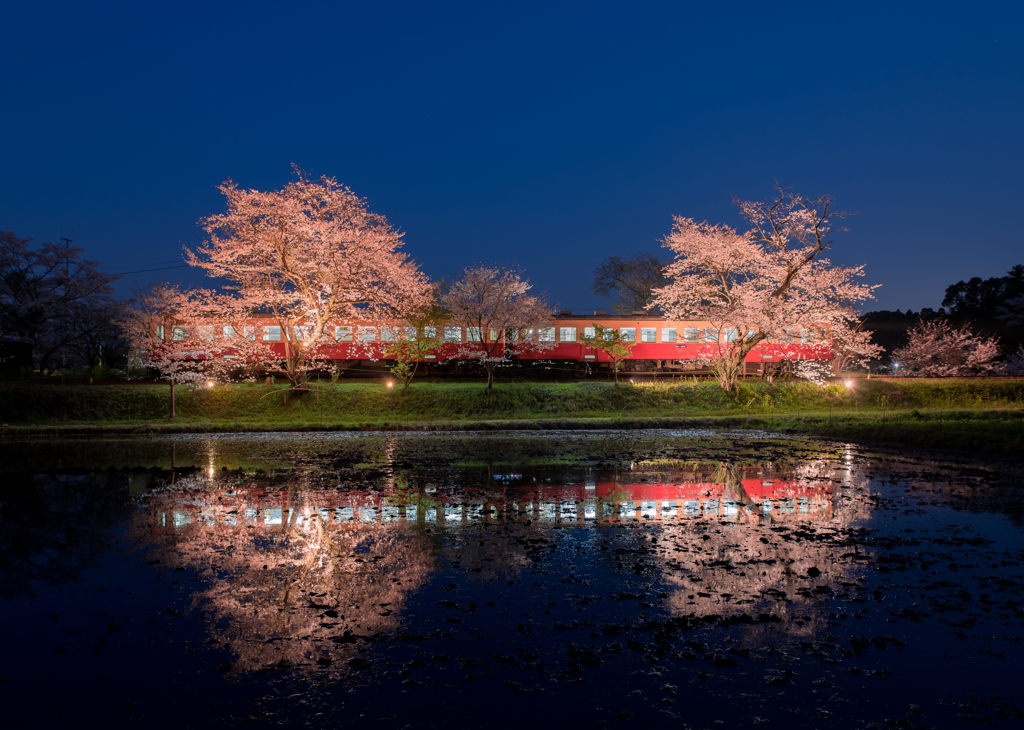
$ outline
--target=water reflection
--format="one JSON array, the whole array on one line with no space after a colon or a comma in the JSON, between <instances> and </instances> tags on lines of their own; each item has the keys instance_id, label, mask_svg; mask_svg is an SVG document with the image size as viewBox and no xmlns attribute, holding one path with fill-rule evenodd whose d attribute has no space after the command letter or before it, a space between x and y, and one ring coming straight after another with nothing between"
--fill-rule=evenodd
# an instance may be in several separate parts
<instances>
[{"instance_id":1,"label":"water reflection","mask_svg":"<svg viewBox=\"0 0 1024 730\"><path fill-rule=\"evenodd\" d=\"M855 562L841 560L835 534L865 516L849 499L840 500L843 479L827 461L790 466L635 462L628 470L585 471L580 478L549 470L500 473L470 469L385 476L372 483L329 484L318 469L264 475L203 469L173 480L169 474L152 474L153 490L135 521L133 538L166 568L186 569L200 575L209 587L194 600L208 613L212 640L233 650L236 670L258 670L271 666L320 666L351 661L364 641L409 633L402 617L407 601L441 570L452 570L470 582L514 581L528 571L555 572L562 586L603 584L608 574L643 579L663 599L657 602L668 616L769 616L775 624L799 615L797 633L813 630L805 608L857 569ZM587 552L561 553L565 536L580 529L590 542ZM777 531L796 526L799 539Z\"/></svg>"}]
</instances>

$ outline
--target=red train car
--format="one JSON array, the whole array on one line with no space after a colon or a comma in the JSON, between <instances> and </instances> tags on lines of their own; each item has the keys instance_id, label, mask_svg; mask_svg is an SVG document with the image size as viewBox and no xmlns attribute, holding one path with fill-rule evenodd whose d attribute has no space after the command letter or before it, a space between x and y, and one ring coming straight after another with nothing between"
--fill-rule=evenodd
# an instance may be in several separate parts
<instances>
[{"instance_id":1,"label":"red train car","mask_svg":"<svg viewBox=\"0 0 1024 730\"><path fill-rule=\"evenodd\" d=\"M575 371L579 373L612 369L613 362L605 350L589 347L583 342L598 326L617 331L623 341L635 343L630 353L620 364L620 370L632 373L698 372L709 369L721 346L738 337L736 330L715 327L709 322L672 320L646 314L610 315L605 312L581 313L562 310L547 326L538 328L532 334L537 347L523 349L506 363L513 366ZM479 335L472 329L448 323L416 330L398 322L390 326L353 321L329 326L325 333L329 343L320 353L332 368L345 369L359 366L377 369L387 364L387 349L390 344L405 338L422 337L436 340L437 344L419 362L428 366L427 373L440 373L474 367L473 359L460 350ZM751 375L772 374L788 361L805 359L832 360L833 354L826 332L817 328L788 330L783 341L768 340L755 346L745 357L745 373ZM255 314L245 328L248 339L267 345L283 358L286 338L303 338L303 327L296 327L288 333L269 315ZM200 336L216 341L215 327Z\"/></svg>"}]
</instances>

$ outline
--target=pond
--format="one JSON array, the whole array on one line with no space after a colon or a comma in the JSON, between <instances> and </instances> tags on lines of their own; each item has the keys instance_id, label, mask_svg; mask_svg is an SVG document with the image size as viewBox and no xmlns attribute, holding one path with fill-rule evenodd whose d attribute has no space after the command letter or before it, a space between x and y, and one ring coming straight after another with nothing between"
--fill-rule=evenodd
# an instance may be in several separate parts
<instances>
[{"instance_id":1,"label":"pond","mask_svg":"<svg viewBox=\"0 0 1024 730\"><path fill-rule=\"evenodd\" d=\"M915 727L1020 726L1024 565L1022 464L926 454L912 455L763 434L683 431L589 433L220 435L126 440L34 440L4 444L0 524L0 673L4 726L53 726L63 722L179 728L242 725L505 727L525 722L682 727Z\"/></svg>"}]
</instances>

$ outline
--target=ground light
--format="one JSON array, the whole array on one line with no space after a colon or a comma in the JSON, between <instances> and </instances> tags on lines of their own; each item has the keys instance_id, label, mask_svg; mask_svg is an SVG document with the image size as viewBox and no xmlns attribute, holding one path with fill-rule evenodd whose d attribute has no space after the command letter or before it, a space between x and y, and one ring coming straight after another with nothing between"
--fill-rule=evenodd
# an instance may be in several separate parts
<instances>
[{"instance_id":1,"label":"ground light","mask_svg":"<svg viewBox=\"0 0 1024 730\"><path fill-rule=\"evenodd\" d=\"M393 384L392 382L388 382L387 385L388 388L393 388Z\"/></svg>"},{"instance_id":2,"label":"ground light","mask_svg":"<svg viewBox=\"0 0 1024 730\"><path fill-rule=\"evenodd\" d=\"M211 389L215 386L214 381L207 381L206 386L207 388Z\"/></svg>"},{"instance_id":3,"label":"ground light","mask_svg":"<svg viewBox=\"0 0 1024 730\"><path fill-rule=\"evenodd\" d=\"M852 389L854 384L852 380L848 380L844 383L848 389Z\"/></svg>"}]
</instances>

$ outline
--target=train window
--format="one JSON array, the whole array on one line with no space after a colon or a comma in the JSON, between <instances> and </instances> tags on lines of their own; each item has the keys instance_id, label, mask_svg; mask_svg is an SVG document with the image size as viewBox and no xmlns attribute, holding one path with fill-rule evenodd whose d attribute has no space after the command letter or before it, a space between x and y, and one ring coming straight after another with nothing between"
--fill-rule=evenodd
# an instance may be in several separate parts
<instances>
[{"instance_id":1,"label":"train window","mask_svg":"<svg viewBox=\"0 0 1024 730\"><path fill-rule=\"evenodd\" d=\"M462 331L460 327L454 327L446 326L444 329L444 339L448 342L462 342Z\"/></svg>"},{"instance_id":2,"label":"train window","mask_svg":"<svg viewBox=\"0 0 1024 730\"><path fill-rule=\"evenodd\" d=\"M414 327L405 327L405 341L415 341L417 334L417 329Z\"/></svg>"},{"instance_id":3,"label":"train window","mask_svg":"<svg viewBox=\"0 0 1024 730\"><path fill-rule=\"evenodd\" d=\"M719 342L719 338L720 332L718 328L705 328L705 334L704 341L706 342L715 343Z\"/></svg>"},{"instance_id":4,"label":"train window","mask_svg":"<svg viewBox=\"0 0 1024 730\"><path fill-rule=\"evenodd\" d=\"M156 337L161 340L165 339L165 325L158 325L156 328Z\"/></svg>"},{"instance_id":5,"label":"train window","mask_svg":"<svg viewBox=\"0 0 1024 730\"><path fill-rule=\"evenodd\" d=\"M813 334L813 330L804 329L800 329L800 342L806 344L812 341Z\"/></svg>"},{"instance_id":6,"label":"train window","mask_svg":"<svg viewBox=\"0 0 1024 730\"><path fill-rule=\"evenodd\" d=\"M172 340L177 341L182 341L186 340L189 336L190 332L188 327L176 326L172 328Z\"/></svg>"},{"instance_id":7,"label":"train window","mask_svg":"<svg viewBox=\"0 0 1024 730\"><path fill-rule=\"evenodd\" d=\"M358 337L359 341L365 343L374 342L376 339L376 327L368 326L360 326L358 329Z\"/></svg>"},{"instance_id":8,"label":"train window","mask_svg":"<svg viewBox=\"0 0 1024 730\"><path fill-rule=\"evenodd\" d=\"M198 328L198 332L201 339L205 341L213 341L214 337L214 328L211 324L206 326L201 326Z\"/></svg>"},{"instance_id":9,"label":"train window","mask_svg":"<svg viewBox=\"0 0 1024 730\"><path fill-rule=\"evenodd\" d=\"M539 342L555 342L555 328L551 327L545 327L539 329Z\"/></svg>"},{"instance_id":10,"label":"train window","mask_svg":"<svg viewBox=\"0 0 1024 730\"><path fill-rule=\"evenodd\" d=\"M584 328L584 338L596 338L596 328L592 326Z\"/></svg>"},{"instance_id":11,"label":"train window","mask_svg":"<svg viewBox=\"0 0 1024 730\"><path fill-rule=\"evenodd\" d=\"M782 343L792 343L796 342L796 331L790 328L783 328L783 335L781 339Z\"/></svg>"},{"instance_id":12,"label":"train window","mask_svg":"<svg viewBox=\"0 0 1024 730\"><path fill-rule=\"evenodd\" d=\"M560 342L576 342L576 335L577 331L575 327L560 327Z\"/></svg>"},{"instance_id":13,"label":"train window","mask_svg":"<svg viewBox=\"0 0 1024 730\"><path fill-rule=\"evenodd\" d=\"M620 338L622 342L636 342L636 328L626 327L622 327L620 330Z\"/></svg>"},{"instance_id":14,"label":"train window","mask_svg":"<svg viewBox=\"0 0 1024 730\"><path fill-rule=\"evenodd\" d=\"M726 342L733 342L737 341L739 337L738 330L734 328L726 328L721 331Z\"/></svg>"},{"instance_id":15,"label":"train window","mask_svg":"<svg viewBox=\"0 0 1024 730\"><path fill-rule=\"evenodd\" d=\"M281 326L263 326L263 341L268 342L281 340Z\"/></svg>"},{"instance_id":16,"label":"train window","mask_svg":"<svg viewBox=\"0 0 1024 730\"><path fill-rule=\"evenodd\" d=\"M437 337L437 328L434 326L424 326L424 338L429 339L433 339Z\"/></svg>"},{"instance_id":17,"label":"train window","mask_svg":"<svg viewBox=\"0 0 1024 730\"><path fill-rule=\"evenodd\" d=\"M335 340L339 342L349 342L353 341L353 326L335 326L334 333Z\"/></svg>"},{"instance_id":18,"label":"train window","mask_svg":"<svg viewBox=\"0 0 1024 730\"><path fill-rule=\"evenodd\" d=\"M384 342L394 342L398 341L398 329L393 327L383 327L381 331L381 340Z\"/></svg>"},{"instance_id":19,"label":"train window","mask_svg":"<svg viewBox=\"0 0 1024 730\"><path fill-rule=\"evenodd\" d=\"M309 326L294 326L292 329L292 335L293 341L303 342L307 341L310 335L311 331Z\"/></svg>"},{"instance_id":20,"label":"train window","mask_svg":"<svg viewBox=\"0 0 1024 730\"><path fill-rule=\"evenodd\" d=\"M662 328L661 332L662 342L677 342L677 328Z\"/></svg>"},{"instance_id":21,"label":"train window","mask_svg":"<svg viewBox=\"0 0 1024 730\"><path fill-rule=\"evenodd\" d=\"M255 342L256 338L256 330L255 326L243 326L243 335L248 341Z\"/></svg>"},{"instance_id":22,"label":"train window","mask_svg":"<svg viewBox=\"0 0 1024 730\"><path fill-rule=\"evenodd\" d=\"M684 328L684 342L699 342L701 337L701 332L700 328Z\"/></svg>"},{"instance_id":23,"label":"train window","mask_svg":"<svg viewBox=\"0 0 1024 730\"><path fill-rule=\"evenodd\" d=\"M652 343L657 341L656 334L657 331L656 328L641 328L641 342Z\"/></svg>"},{"instance_id":24,"label":"train window","mask_svg":"<svg viewBox=\"0 0 1024 730\"><path fill-rule=\"evenodd\" d=\"M223 336L226 338L232 338L236 335L236 331L234 327L230 325L223 326Z\"/></svg>"},{"instance_id":25,"label":"train window","mask_svg":"<svg viewBox=\"0 0 1024 730\"><path fill-rule=\"evenodd\" d=\"M477 327L467 327L466 332L467 342L482 342L481 328Z\"/></svg>"}]
</instances>

